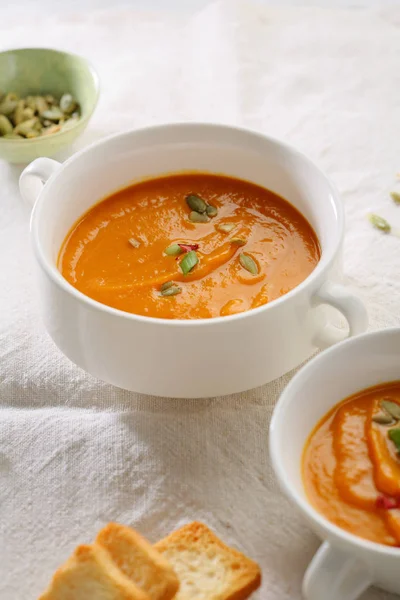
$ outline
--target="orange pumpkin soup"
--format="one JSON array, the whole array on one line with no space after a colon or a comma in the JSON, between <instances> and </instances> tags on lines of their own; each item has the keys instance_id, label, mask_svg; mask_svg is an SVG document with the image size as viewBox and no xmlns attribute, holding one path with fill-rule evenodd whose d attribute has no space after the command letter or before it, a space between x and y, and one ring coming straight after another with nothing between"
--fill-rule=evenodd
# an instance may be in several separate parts
<instances>
[{"instance_id":1,"label":"orange pumpkin soup","mask_svg":"<svg viewBox=\"0 0 400 600\"><path fill-rule=\"evenodd\" d=\"M285 294L299 284L312 272L320 258L320 249L316 235L306 219L289 203L270 191L248 182L224 176L207 174L180 174L144 181L118 191L91 208L73 227L62 246L59 259L59 268L65 278L80 291L101 303L135 314L168 319L178 318L185 319L207 318L231 315L260 306Z\"/></svg>"},{"instance_id":2,"label":"orange pumpkin soup","mask_svg":"<svg viewBox=\"0 0 400 600\"><path fill-rule=\"evenodd\" d=\"M306 492L314 507L336 525L356 535L375 542L392 546L400 546L400 381L367 389L348 398L332 409L317 425L309 437L303 456L303 478Z\"/></svg>"}]
</instances>

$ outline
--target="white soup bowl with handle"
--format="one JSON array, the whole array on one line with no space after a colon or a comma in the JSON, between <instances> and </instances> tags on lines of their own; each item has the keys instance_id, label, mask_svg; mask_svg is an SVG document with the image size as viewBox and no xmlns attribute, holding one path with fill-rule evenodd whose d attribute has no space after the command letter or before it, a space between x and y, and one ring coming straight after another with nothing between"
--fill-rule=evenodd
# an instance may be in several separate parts
<instances>
[{"instance_id":1,"label":"white soup bowl with handle","mask_svg":"<svg viewBox=\"0 0 400 600\"><path fill-rule=\"evenodd\" d=\"M341 266L340 261L344 228L343 208L337 191L324 174L307 158L286 144L254 132L227 126L189 123L151 127L111 136L81 151L62 164L50 159L37 159L24 170L20 179L20 188L23 198L34 206L31 221L31 236L38 269L38 279L45 326L58 347L75 363L96 377L125 389L158 396L191 398L216 396L239 392L262 385L293 369L319 348L331 345L346 336L361 333L367 327L367 316L362 302L340 284ZM130 314L102 304L84 295L64 279L57 267L57 258L64 239L75 222L94 204L117 189L143 179L172 173L192 171L218 173L247 180L271 190L293 204L308 220L317 234L322 250L321 259L313 272L299 286L273 302L243 313L219 318L192 320L168 320ZM346 332L335 327L321 304L331 305L341 312L350 326Z\"/></svg>"},{"instance_id":2,"label":"white soup bowl with handle","mask_svg":"<svg viewBox=\"0 0 400 600\"><path fill-rule=\"evenodd\" d=\"M275 473L283 490L305 517L314 531L324 542L313 559L306 573L303 583L303 593L305 600L355 600L372 584L391 592L400 593L400 549L371 542L343 530L329 521L312 506L307 498L302 479L302 453L308 437L321 418L343 399L367 388L383 383L400 380L400 328L391 328L377 332L365 334L343 342L325 351L308 363L291 381L282 394L275 408L270 427L270 456Z\"/></svg>"}]
</instances>

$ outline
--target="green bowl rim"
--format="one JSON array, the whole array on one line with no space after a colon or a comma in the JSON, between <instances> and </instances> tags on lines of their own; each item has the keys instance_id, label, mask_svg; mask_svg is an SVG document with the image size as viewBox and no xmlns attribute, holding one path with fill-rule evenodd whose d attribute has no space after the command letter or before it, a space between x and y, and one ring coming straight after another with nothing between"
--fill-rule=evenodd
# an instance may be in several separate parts
<instances>
[{"instance_id":1,"label":"green bowl rim","mask_svg":"<svg viewBox=\"0 0 400 600\"><path fill-rule=\"evenodd\" d=\"M11 145L33 143L44 142L48 139L53 139L67 134L75 129L79 125L85 125L91 117L98 103L100 92L100 79L96 70L90 61L79 54L52 48L40 47L24 47L22 48L13 48L1 51L0 50L0 55L24 51L35 51L37 50L49 52L61 55L71 56L85 62L91 75L95 85L95 96L92 108L86 115L80 118L77 124L67 130L58 132L45 137L39 136L35 138L9 139L4 139L1 135L0 140L0 144Z\"/></svg>"}]
</instances>

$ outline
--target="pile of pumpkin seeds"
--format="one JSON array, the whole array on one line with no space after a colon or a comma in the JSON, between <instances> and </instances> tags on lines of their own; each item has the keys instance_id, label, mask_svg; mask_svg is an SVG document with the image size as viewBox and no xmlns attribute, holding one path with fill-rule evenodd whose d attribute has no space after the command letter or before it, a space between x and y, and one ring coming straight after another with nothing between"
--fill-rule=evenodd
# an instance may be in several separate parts
<instances>
[{"instance_id":1,"label":"pile of pumpkin seeds","mask_svg":"<svg viewBox=\"0 0 400 600\"><path fill-rule=\"evenodd\" d=\"M51 93L40 96L29 95L23 98L12 92L6 94L0 93L0 137L7 139L29 139L56 133L73 127L81 116L79 104L70 93L64 93L58 101Z\"/></svg>"}]
</instances>

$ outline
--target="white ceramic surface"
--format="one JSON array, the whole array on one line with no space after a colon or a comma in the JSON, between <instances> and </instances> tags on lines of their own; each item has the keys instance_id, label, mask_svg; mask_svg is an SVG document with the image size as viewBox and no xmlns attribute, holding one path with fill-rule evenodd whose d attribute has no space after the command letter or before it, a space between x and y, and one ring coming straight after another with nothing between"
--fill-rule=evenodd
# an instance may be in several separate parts
<instances>
[{"instance_id":1,"label":"white ceramic surface","mask_svg":"<svg viewBox=\"0 0 400 600\"><path fill-rule=\"evenodd\" d=\"M39 281L45 325L56 344L70 359L96 377L128 390L161 396L180 397L209 397L243 391L271 381L298 365L320 347L329 346L347 335L359 334L367 328L367 316L363 304L337 282L340 272L340 255L344 230L343 208L336 190L325 176L304 156L281 142L246 130L210 124L176 124L148 128L114 136L97 143L76 154L63 165L49 159L37 159L21 174L20 189L25 200L35 205L32 213L31 230L34 251L39 267ZM204 320L164 320L128 314L103 305L85 296L70 285L57 270L56 261L61 244L73 223L98 200L120 187L145 177L192 170L221 173L249 180L270 189L287 199L301 211L315 229L322 247L322 257L316 269L303 283L286 295L265 306L234 316ZM345 316L349 324L348 334L330 324L321 304L333 305Z\"/></svg>"},{"instance_id":2,"label":"white ceramic surface","mask_svg":"<svg viewBox=\"0 0 400 600\"><path fill-rule=\"evenodd\" d=\"M284 491L302 512L315 532L325 541L313 559L306 573L303 584L303 593L306 600L355 600L369 585L376 585L388 591L400 593L400 549L373 543L346 532L329 522L308 503L303 486L301 474L301 459L304 446L309 435L316 424L334 405L355 392L385 382L400 380L400 328L392 328L373 333L369 333L344 342L324 352L310 362L294 377L281 396L274 411L270 428L270 454L274 470Z\"/></svg>"}]
</instances>

